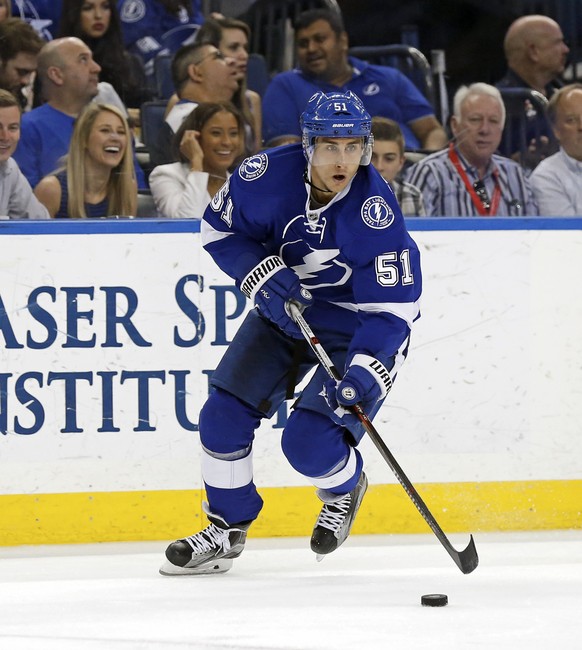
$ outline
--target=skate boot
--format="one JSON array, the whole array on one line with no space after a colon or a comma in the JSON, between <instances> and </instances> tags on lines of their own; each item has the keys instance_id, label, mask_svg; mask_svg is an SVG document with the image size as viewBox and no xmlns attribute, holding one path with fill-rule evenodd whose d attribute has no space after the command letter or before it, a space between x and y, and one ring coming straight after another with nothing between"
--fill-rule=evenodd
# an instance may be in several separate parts
<instances>
[{"instance_id":1,"label":"skate boot","mask_svg":"<svg viewBox=\"0 0 582 650\"><path fill-rule=\"evenodd\" d=\"M205 529L194 535L171 543L165 551L166 560L159 572L166 576L224 573L230 569L233 563L233 559L239 556L243 551L250 522L229 526L221 517L209 511L208 503L204 502L202 507L211 523Z\"/></svg>"},{"instance_id":2,"label":"skate boot","mask_svg":"<svg viewBox=\"0 0 582 650\"><path fill-rule=\"evenodd\" d=\"M350 492L342 496L334 495L324 490L318 490L317 494L324 503L314 528L311 539L311 548L317 555L317 560L321 561L325 555L335 551L348 537L354 520L368 485L367 478L363 471L355 488Z\"/></svg>"}]
</instances>

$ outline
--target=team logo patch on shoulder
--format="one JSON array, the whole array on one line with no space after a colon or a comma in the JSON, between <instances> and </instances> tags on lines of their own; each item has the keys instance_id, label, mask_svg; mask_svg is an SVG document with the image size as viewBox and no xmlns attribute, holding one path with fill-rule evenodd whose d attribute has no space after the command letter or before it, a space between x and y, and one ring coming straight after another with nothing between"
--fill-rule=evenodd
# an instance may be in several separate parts
<instances>
[{"instance_id":1,"label":"team logo patch on shoulder","mask_svg":"<svg viewBox=\"0 0 582 650\"><path fill-rule=\"evenodd\" d=\"M379 196L374 196L367 199L362 206L361 211L361 215L364 222L370 227L376 229L384 229L390 226L394 220L394 213L383 197Z\"/></svg>"},{"instance_id":2,"label":"team logo patch on shoulder","mask_svg":"<svg viewBox=\"0 0 582 650\"><path fill-rule=\"evenodd\" d=\"M261 177L267 169L268 165L268 158L266 154L258 154L245 159L241 164L239 168L239 176L246 181L253 181Z\"/></svg>"}]
</instances>

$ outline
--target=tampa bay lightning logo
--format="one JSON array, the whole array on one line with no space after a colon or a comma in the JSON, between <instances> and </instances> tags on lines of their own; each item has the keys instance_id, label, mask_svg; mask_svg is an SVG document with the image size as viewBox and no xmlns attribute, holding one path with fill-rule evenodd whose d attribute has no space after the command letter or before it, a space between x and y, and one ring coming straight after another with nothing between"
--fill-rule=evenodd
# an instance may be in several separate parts
<instances>
[{"instance_id":1,"label":"tampa bay lightning logo","mask_svg":"<svg viewBox=\"0 0 582 650\"><path fill-rule=\"evenodd\" d=\"M142 19L146 13L146 7L143 0L125 0L121 7L120 16L122 22L127 23L135 23Z\"/></svg>"},{"instance_id":2,"label":"tampa bay lightning logo","mask_svg":"<svg viewBox=\"0 0 582 650\"><path fill-rule=\"evenodd\" d=\"M379 196L374 196L367 199L362 206L361 211L361 215L364 222L370 227L376 229L384 229L390 226L394 220L394 213L383 197Z\"/></svg>"},{"instance_id":3,"label":"tampa bay lightning logo","mask_svg":"<svg viewBox=\"0 0 582 650\"><path fill-rule=\"evenodd\" d=\"M378 84L376 83L372 83L363 88L363 95L368 96L372 96L377 94L380 92L380 88Z\"/></svg>"},{"instance_id":4,"label":"tampa bay lightning logo","mask_svg":"<svg viewBox=\"0 0 582 650\"><path fill-rule=\"evenodd\" d=\"M268 157L264 154L258 154L245 159L241 164L239 168L239 176L246 181L253 181L261 177L267 169L268 165Z\"/></svg>"}]
</instances>

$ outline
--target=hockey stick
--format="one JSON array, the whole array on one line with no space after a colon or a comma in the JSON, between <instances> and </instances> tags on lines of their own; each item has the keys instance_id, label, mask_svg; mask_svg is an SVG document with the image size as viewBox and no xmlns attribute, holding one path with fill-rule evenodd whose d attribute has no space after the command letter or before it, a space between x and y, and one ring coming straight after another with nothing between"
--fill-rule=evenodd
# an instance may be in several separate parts
<instances>
[{"instance_id":1,"label":"hockey stick","mask_svg":"<svg viewBox=\"0 0 582 650\"><path fill-rule=\"evenodd\" d=\"M457 551L452 545L428 508L388 448L359 403L350 408L359 419L370 438L427 524L461 571L465 574L470 573L477 568L479 560L473 537L471 534L469 544L463 551ZM323 368L331 378L337 381L341 381L341 376L319 341L295 304L289 302L288 306L293 319L300 329Z\"/></svg>"}]
</instances>

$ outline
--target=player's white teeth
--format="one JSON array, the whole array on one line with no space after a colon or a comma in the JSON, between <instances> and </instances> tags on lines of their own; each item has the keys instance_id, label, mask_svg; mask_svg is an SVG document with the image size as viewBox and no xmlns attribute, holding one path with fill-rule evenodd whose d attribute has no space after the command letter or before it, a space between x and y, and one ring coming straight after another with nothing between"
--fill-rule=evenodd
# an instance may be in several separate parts
<instances>
[{"instance_id":1,"label":"player's white teeth","mask_svg":"<svg viewBox=\"0 0 582 650\"><path fill-rule=\"evenodd\" d=\"M105 147L105 151L109 153L119 153L120 149L120 147L112 146L107 146L109 147Z\"/></svg>"}]
</instances>

